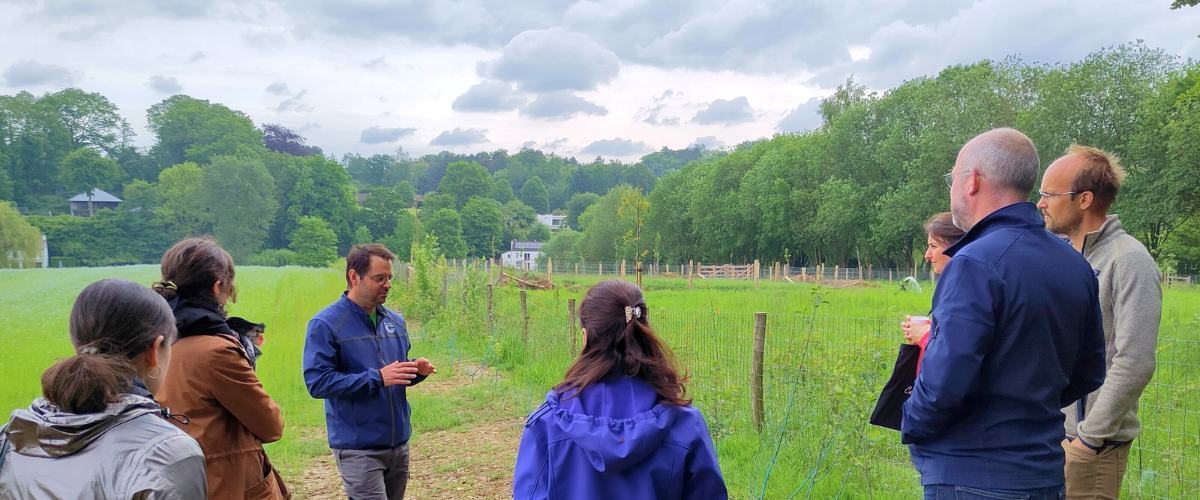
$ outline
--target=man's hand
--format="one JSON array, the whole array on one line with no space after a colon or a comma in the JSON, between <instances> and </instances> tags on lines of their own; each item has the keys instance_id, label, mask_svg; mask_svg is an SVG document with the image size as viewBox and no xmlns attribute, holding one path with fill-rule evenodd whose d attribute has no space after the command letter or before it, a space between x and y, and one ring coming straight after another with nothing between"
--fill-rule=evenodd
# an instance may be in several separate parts
<instances>
[{"instance_id":1,"label":"man's hand","mask_svg":"<svg viewBox=\"0 0 1200 500\"><path fill-rule=\"evenodd\" d=\"M415 362L402 362L396 361L380 369L381 376L385 387L396 385L409 385L416 376L418 370Z\"/></svg>"},{"instance_id":2,"label":"man's hand","mask_svg":"<svg viewBox=\"0 0 1200 500\"><path fill-rule=\"evenodd\" d=\"M417 374L421 376L427 376L436 373L436 368L425 358L421 357L413 361L417 369Z\"/></svg>"}]
</instances>

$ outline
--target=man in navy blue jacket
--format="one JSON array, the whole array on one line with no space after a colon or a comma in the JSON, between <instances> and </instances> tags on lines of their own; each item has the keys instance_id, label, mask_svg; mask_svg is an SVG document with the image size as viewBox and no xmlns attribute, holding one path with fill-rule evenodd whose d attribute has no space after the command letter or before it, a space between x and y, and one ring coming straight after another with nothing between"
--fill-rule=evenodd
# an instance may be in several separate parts
<instances>
[{"instance_id":1,"label":"man in navy blue jacket","mask_svg":"<svg viewBox=\"0 0 1200 500\"><path fill-rule=\"evenodd\" d=\"M354 246L347 257L347 292L333 304L320 312L309 323L304 352L304 379L311 397L325 400L328 440L341 474L347 496L352 500L399 500L403 498L409 474L410 409L404 389L423 380L436 370L425 357L410 361L407 357L410 346L405 323L401 316L383 306L391 287L393 254L380 244Z\"/></svg>"},{"instance_id":2,"label":"man in navy blue jacket","mask_svg":"<svg viewBox=\"0 0 1200 500\"><path fill-rule=\"evenodd\" d=\"M951 185L951 209L956 225L968 232L944 253L953 256L933 296L932 328L923 363L909 400L905 403L901 431L929 499L958 498L973 494L994 498L1060 499L1064 492L1063 416L1061 409L1101 386L1105 372L1105 353L1097 280L1088 262L1067 243L1047 231L1035 206L1027 201L1037 179L1039 164L1035 147L1027 137L1014 129L996 129L978 136L963 147L946 182Z\"/></svg>"}]
</instances>

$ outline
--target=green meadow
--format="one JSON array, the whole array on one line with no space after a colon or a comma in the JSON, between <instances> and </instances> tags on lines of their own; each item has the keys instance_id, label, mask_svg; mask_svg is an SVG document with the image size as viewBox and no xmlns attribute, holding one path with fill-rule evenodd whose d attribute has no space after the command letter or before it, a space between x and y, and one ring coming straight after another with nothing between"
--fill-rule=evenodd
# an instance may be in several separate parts
<instances>
[{"instance_id":1,"label":"green meadow","mask_svg":"<svg viewBox=\"0 0 1200 500\"><path fill-rule=\"evenodd\" d=\"M836 289L805 284L736 281L696 280L691 290L686 279L645 278L651 325L674 349L689 374L688 393L707 418L733 498L911 498L919 494L917 478L896 433L865 424L902 339L896 323L906 314L923 314L929 309L932 286L921 293L903 292L883 281L877 287ZM487 275L475 268L451 274L444 307L439 277L434 291L398 281L392 306L409 318L414 356L430 357L443 373L457 372L477 382L452 399L411 391L416 442L424 432L470 425L475 420L494 417L494 408L517 414L534 410L561 376L579 347L578 330L572 326L568 304L601 278L555 276L555 290L527 292L526 316L521 315L520 292L513 285L492 287L492 315L488 315ZM325 454L323 406L306 394L300 369L305 327L311 315L335 299L345 287L340 270L332 269L239 267L238 272L239 302L228 307L232 314L267 323L267 341L258 367L261 380L283 409L288 429L282 441L267 446L273 460L293 482L318 456ZM1166 293L1159 351L1159 372L1143 399L1141 413L1144 430L1130 458L1129 498L1193 498L1200 489L1200 290L1171 290ZM120 277L147 284L157 280L156 266L0 271L0 370L6 382L0 390L0 411L23 407L40 394L39 374L57 359L72 354L66 330L71 303L83 286L105 277ZM755 312L767 312L763 370L764 416L760 430L751 414Z\"/></svg>"}]
</instances>

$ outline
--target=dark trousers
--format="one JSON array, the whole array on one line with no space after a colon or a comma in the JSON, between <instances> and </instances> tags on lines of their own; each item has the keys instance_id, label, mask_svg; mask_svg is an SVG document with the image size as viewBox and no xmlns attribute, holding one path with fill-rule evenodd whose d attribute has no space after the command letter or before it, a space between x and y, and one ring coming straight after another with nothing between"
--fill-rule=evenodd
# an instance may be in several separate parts
<instances>
[{"instance_id":1,"label":"dark trousers","mask_svg":"<svg viewBox=\"0 0 1200 500\"><path fill-rule=\"evenodd\" d=\"M1030 490L989 489L947 485L926 485L924 489L924 500L1061 500L1065 499L1065 486Z\"/></svg>"},{"instance_id":2,"label":"dark trousers","mask_svg":"<svg viewBox=\"0 0 1200 500\"><path fill-rule=\"evenodd\" d=\"M406 443L394 448L374 450L356 450L334 449L334 456L342 478L345 491L349 500L403 500L409 475L409 447Z\"/></svg>"}]
</instances>

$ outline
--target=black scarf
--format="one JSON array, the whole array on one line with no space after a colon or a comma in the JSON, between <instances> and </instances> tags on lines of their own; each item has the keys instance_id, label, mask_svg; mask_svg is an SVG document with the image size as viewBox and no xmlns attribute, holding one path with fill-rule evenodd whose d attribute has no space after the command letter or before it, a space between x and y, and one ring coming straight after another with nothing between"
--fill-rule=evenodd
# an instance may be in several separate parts
<instances>
[{"instance_id":1,"label":"black scarf","mask_svg":"<svg viewBox=\"0 0 1200 500\"><path fill-rule=\"evenodd\" d=\"M228 325L225 318L220 312L219 306L215 302L196 297L183 298L178 296L169 303L175 315L178 332L178 339L198 335L210 335L225 334L233 336L233 332Z\"/></svg>"}]
</instances>

